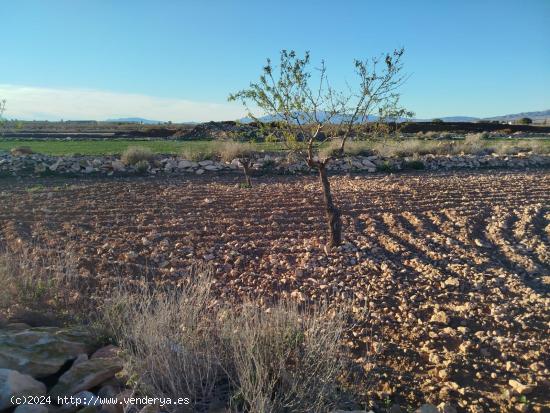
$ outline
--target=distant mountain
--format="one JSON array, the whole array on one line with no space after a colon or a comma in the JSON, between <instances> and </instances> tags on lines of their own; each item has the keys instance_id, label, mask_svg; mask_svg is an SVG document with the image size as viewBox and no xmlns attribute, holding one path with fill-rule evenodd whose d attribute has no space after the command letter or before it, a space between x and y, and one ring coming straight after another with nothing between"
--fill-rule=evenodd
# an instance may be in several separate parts
<instances>
[{"instance_id":1,"label":"distant mountain","mask_svg":"<svg viewBox=\"0 0 550 413\"><path fill-rule=\"evenodd\" d=\"M505 116L499 116L487 118L485 119L492 120L507 121L511 121L519 119L525 117L529 118L533 120L539 120L550 119L550 110L543 110L545 111L522 112L522 113L503 115Z\"/></svg>"},{"instance_id":2,"label":"distant mountain","mask_svg":"<svg viewBox=\"0 0 550 413\"><path fill-rule=\"evenodd\" d=\"M447 116L449 117L445 117L437 118L442 120L445 122L474 122L480 119L476 117L462 116ZM415 119L415 121L419 122L426 121L424 122L429 122L433 120L434 119L424 119L426 120Z\"/></svg>"},{"instance_id":3,"label":"distant mountain","mask_svg":"<svg viewBox=\"0 0 550 413\"><path fill-rule=\"evenodd\" d=\"M437 118L447 122L475 122L481 120L513 121L525 117L531 118L533 121L539 120L550 119L550 110L543 111L528 112L483 118L467 116L450 116ZM269 122L282 119L281 117L275 116L265 116L258 118L263 122ZM419 122L430 122L434 119L425 119L413 118L412 121ZM240 122L249 123L253 121L253 119L247 117L240 119ZM334 119L335 123L338 123L346 119L344 117ZM369 121L374 121L379 118L376 116L369 116ZM324 120L324 114L320 113L319 118ZM400 122L409 119L399 119Z\"/></svg>"},{"instance_id":4,"label":"distant mountain","mask_svg":"<svg viewBox=\"0 0 550 413\"><path fill-rule=\"evenodd\" d=\"M163 121L153 120L146 119L138 117L130 117L126 118L107 119L106 122L114 122L131 123L152 124L156 124L163 123Z\"/></svg>"},{"instance_id":5,"label":"distant mountain","mask_svg":"<svg viewBox=\"0 0 550 413\"><path fill-rule=\"evenodd\" d=\"M267 115L257 118L262 122L271 122L279 120L283 120L283 116L277 116ZM339 123L345 121L347 117L349 119L352 115L344 115L333 118L333 123ZM319 120L324 121L327 116L327 112L319 112L317 115ZM245 117L238 120L243 123L249 123L255 121L249 117ZM373 121L379 118L371 115L368 118L369 121ZM307 119L305 115L300 115L301 119L305 123Z\"/></svg>"}]
</instances>

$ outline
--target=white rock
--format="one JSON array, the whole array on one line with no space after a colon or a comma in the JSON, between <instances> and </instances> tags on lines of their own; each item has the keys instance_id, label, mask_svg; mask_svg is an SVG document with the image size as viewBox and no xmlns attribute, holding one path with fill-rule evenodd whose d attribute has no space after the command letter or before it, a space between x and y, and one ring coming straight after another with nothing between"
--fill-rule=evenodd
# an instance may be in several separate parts
<instances>
[{"instance_id":1,"label":"white rock","mask_svg":"<svg viewBox=\"0 0 550 413\"><path fill-rule=\"evenodd\" d=\"M112 168L116 171L123 171L125 170L125 166L124 165L121 161L117 160L113 160L111 164Z\"/></svg>"},{"instance_id":2,"label":"white rock","mask_svg":"<svg viewBox=\"0 0 550 413\"><path fill-rule=\"evenodd\" d=\"M40 404L22 404L24 405L19 405L14 411L14 413L48 413L48 409L46 405Z\"/></svg>"},{"instance_id":3,"label":"white rock","mask_svg":"<svg viewBox=\"0 0 550 413\"><path fill-rule=\"evenodd\" d=\"M367 159L363 159L362 162L363 166L367 167L368 168L372 168L376 169L376 165L374 163Z\"/></svg>"},{"instance_id":4,"label":"white rock","mask_svg":"<svg viewBox=\"0 0 550 413\"><path fill-rule=\"evenodd\" d=\"M435 406L431 404L424 404L418 408L415 412L416 413L440 413L436 406Z\"/></svg>"},{"instance_id":5,"label":"white rock","mask_svg":"<svg viewBox=\"0 0 550 413\"><path fill-rule=\"evenodd\" d=\"M14 370L6 369L0 369L0 411L8 408L12 405L10 400L12 396L41 396L46 394L46 386L42 383L36 380L32 376L22 374Z\"/></svg>"},{"instance_id":6,"label":"white rock","mask_svg":"<svg viewBox=\"0 0 550 413\"><path fill-rule=\"evenodd\" d=\"M188 168L192 167L194 163L187 160L180 160L177 165L178 168L181 169Z\"/></svg>"}]
</instances>

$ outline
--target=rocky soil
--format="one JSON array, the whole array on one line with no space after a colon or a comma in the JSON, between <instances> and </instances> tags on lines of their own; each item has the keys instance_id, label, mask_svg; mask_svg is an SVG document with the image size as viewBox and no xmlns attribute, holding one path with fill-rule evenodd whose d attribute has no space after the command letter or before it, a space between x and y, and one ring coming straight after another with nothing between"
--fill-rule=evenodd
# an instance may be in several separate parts
<instances>
[{"instance_id":1,"label":"rocky soil","mask_svg":"<svg viewBox=\"0 0 550 413\"><path fill-rule=\"evenodd\" d=\"M237 299L251 295L267 302L280 295L303 301L327 299L334 305L351 302L360 314L365 305L369 315L359 320L347 342L361 368L356 372L366 396L412 406L428 403L452 402L461 412L549 411L550 367L547 338L550 324L550 172L542 170L526 172L413 173L396 175L339 176L332 179L333 190L344 215L345 245L331 252L325 246L322 200L315 177L259 177L253 189L239 189L239 176L202 176L93 180L41 179L41 188L30 190L36 180L0 180L0 241L5 245L28 244L37 249L69 249L79 256L80 272L100 295L119 282L138 283L146 279L161 284L178 284L186 266L198 259L210 262L217 270L217 289L220 299Z\"/></svg>"},{"instance_id":2,"label":"rocky soil","mask_svg":"<svg viewBox=\"0 0 550 413\"><path fill-rule=\"evenodd\" d=\"M145 170L133 165L126 165L116 156L51 156L39 154L21 155L14 155L0 152L0 177L12 177L33 176L40 177L60 175L60 176L91 175L119 176L132 175L161 175L218 174L237 171L241 168L238 158L228 162L212 160L192 161L173 156L159 156L147 164ZM550 156L525 152L514 155L487 154L483 155L426 155L415 157L397 158L374 156L352 156L332 161L328 165L328 169L334 172L362 171L367 173L399 171L411 169L446 170L455 169L512 168L517 169L550 167ZM279 154L263 154L253 161L251 170L274 174L292 174L313 172L303 161L289 160L287 156Z\"/></svg>"}]
</instances>

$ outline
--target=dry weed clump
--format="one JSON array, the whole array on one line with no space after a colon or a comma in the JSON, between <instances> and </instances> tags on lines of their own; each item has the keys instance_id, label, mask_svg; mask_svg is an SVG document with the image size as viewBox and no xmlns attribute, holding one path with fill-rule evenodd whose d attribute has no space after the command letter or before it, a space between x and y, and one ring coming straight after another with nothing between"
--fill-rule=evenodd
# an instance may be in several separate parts
<instances>
[{"instance_id":1,"label":"dry weed clump","mask_svg":"<svg viewBox=\"0 0 550 413\"><path fill-rule=\"evenodd\" d=\"M101 325L114 333L115 339L123 351L125 369L134 382L138 392L152 397L168 397L177 398L184 394L192 400L187 411L206 411L215 402L230 405L241 411L258 413L291 412L327 412L335 407L340 395L338 381L342 373L343 359L340 342L344 328L344 317L338 312L329 317L325 307L316 307L305 311L292 304L280 303L266 311L251 303L240 306L232 306L216 301L211 291L213 281L211 268L193 268L189 275L189 284L176 290L155 290L141 289L137 291L121 290L105 303Z\"/></svg>"},{"instance_id":2,"label":"dry weed clump","mask_svg":"<svg viewBox=\"0 0 550 413\"><path fill-rule=\"evenodd\" d=\"M135 165L139 163L147 162L148 163L154 159L154 154L151 149L141 146L129 146L123 153L121 157L122 162L127 165Z\"/></svg>"},{"instance_id":3,"label":"dry weed clump","mask_svg":"<svg viewBox=\"0 0 550 413\"><path fill-rule=\"evenodd\" d=\"M372 147L372 143L368 141L355 140L351 140L346 143L344 152L346 155L355 156L362 155L366 156L373 155ZM341 147L341 139L332 139L329 143L320 150L320 156L325 157L333 156L338 154Z\"/></svg>"},{"instance_id":4,"label":"dry weed clump","mask_svg":"<svg viewBox=\"0 0 550 413\"><path fill-rule=\"evenodd\" d=\"M485 144L485 135L482 133L475 134L467 134L464 139L461 145L462 152L469 154L479 155L487 152L487 148Z\"/></svg>"},{"instance_id":5,"label":"dry weed clump","mask_svg":"<svg viewBox=\"0 0 550 413\"><path fill-rule=\"evenodd\" d=\"M181 157L186 160L197 162L205 160L209 160L215 158L218 154L216 150L213 145L209 145L201 148L188 147L184 148L181 152Z\"/></svg>"},{"instance_id":6,"label":"dry weed clump","mask_svg":"<svg viewBox=\"0 0 550 413\"><path fill-rule=\"evenodd\" d=\"M254 147L251 143L238 142L232 141L226 141L221 143L218 149L218 154L221 160L226 162L230 162L235 159L244 158L249 158L255 155L256 151Z\"/></svg>"},{"instance_id":7,"label":"dry weed clump","mask_svg":"<svg viewBox=\"0 0 550 413\"><path fill-rule=\"evenodd\" d=\"M194 271L189 277L199 277L187 286L177 290L151 290L145 287L137 291L121 290L116 293L104 304L101 325L113 334L115 339L124 351L125 367L140 393L154 397L170 397L174 399L185 396L190 398L192 403L188 411L198 411L209 404L212 399L214 388L222 376L222 353L220 349L217 315L219 309L212 305L212 296L210 290L212 279L210 274Z\"/></svg>"},{"instance_id":8,"label":"dry weed clump","mask_svg":"<svg viewBox=\"0 0 550 413\"><path fill-rule=\"evenodd\" d=\"M417 155L421 155L438 153L442 148L442 142L428 141L413 139L400 141L390 140L385 140L377 142L373 147L373 151L379 156L388 158L395 157L408 157Z\"/></svg>"},{"instance_id":9,"label":"dry weed clump","mask_svg":"<svg viewBox=\"0 0 550 413\"><path fill-rule=\"evenodd\" d=\"M11 155L16 156L21 156L34 154L34 151L28 146L19 146L12 148L10 151Z\"/></svg>"},{"instance_id":10,"label":"dry weed clump","mask_svg":"<svg viewBox=\"0 0 550 413\"><path fill-rule=\"evenodd\" d=\"M550 145L548 144L545 145L543 141L533 140L523 140L516 142L501 142L491 145L491 149L496 153L502 155L515 155L519 153L526 152L530 152L538 154L550 154Z\"/></svg>"},{"instance_id":11,"label":"dry weed clump","mask_svg":"<svg viewBox=\"0 0 550 413\"><path fill-rule=\"evenodd\" d=\"M340 341L344 332L344 320L341 313L337 313L332 317L328 317L325 306L300 311L295 303L281 302L267 311L252 304L245 305L237 316L228 318L226 340L231 358L232 378L237 389L236 401L243 403L249 412L325 412L334 409L341 399L338 380L342 372L344 365L340 347Z\"/></svg>"},{"instance_id":12,"label":"dry weed clump","mask_svg":"<svg viewBox=\"0 0 550 413\"><path fill-rule=\"evenodd\" d=\"M80 275L77 266L77 258L71 252L43 250L39 253L33 253L34 249L21 247L15 251L4 250L0 254L0 314L7 318L16 319L32 325L42 322L46 313L59 320L79 318L85 315L90 307L91 298L87 296L89 288L88 280Z\"/></svg>"}]
</instances>

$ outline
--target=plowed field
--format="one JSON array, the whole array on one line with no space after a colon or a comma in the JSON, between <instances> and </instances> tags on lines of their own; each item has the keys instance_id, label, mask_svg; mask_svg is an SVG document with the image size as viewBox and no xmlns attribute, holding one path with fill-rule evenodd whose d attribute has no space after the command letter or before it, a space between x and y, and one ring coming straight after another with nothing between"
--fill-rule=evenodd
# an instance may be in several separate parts
<instances>
[{"instance_id":1,"label":"plowed field","mask_svg":"<svg viewBox=\"0 0 550 413\"><path fill-rule=\"evenodd\" d=\"M314 177L293 177L257 178L253 189L240 189L236 184L241 177L198 177L189 179L63 180L42 181L39 188L30 181L0 181L0 242L5 244L26 243L37 248L70 249L79 255L82 276L88 277L100 292L115 279L130 282L146 277L162 284L179 282L187 264L198 259L211 262L217 269L217 289L221 298L235 299L245 294L267 300L285 294L306 301L328 298L335 306L342 302L369 308L367 319L361 320L349 338L366 381L368 394L416 405L421 400L437 403L450 399L467 410L480 405L487 411L506 411L518 403L521 397L514 393L508 380L516 380L532 388L522 399L538 408L549 404L550 254L550 171L525 172L427 173L382 176L332 177L334 195L343 212L345 244L337 250L329 251L324 248L325 225L319 186Z\"/></svg>"}]
</instances>

